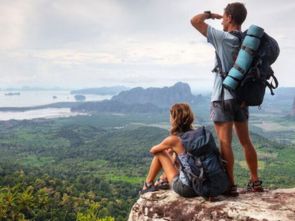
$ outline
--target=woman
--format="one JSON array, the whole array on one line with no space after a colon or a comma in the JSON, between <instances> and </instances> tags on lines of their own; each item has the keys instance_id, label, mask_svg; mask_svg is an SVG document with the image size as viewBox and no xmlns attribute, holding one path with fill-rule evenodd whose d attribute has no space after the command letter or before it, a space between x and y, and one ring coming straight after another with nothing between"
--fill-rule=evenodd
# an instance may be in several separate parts
<instances>
[{"instance_id":1,"label":"woman","mask_svg":"<svg viewBox=\"0 0 295 221\"><path fill-rule=\"evenodd\" d=\"M184 103L180 103L172 106L170 113L170 122L171 126L170 135L166 138L159 144L152 147L150 153L154 155L154 157L151 163L149 171L145 182L143 188L140 192L142 194L147 192L151 192L157 190L157 188L154 184L154 180L162 168L164 170L165 176L172 187L174 191L181 195L186 197L190 197L197 196L193 189L189 186L188 181L182 171L179 172L174 160L168 152L172 149L177 155L182 164L186 164L186 151L183 145L181 140L180 135L186 132L186 131L193 130L192 124L194 120L194 116L189 105Z\"/></svg>"},{"instance_id":2,"label":"woman","mask_svg":"<svg viewBox=\"0 0 295 221\"><path fill-rule=\"evenodd\" d=\"M201 196L206 197L214 197L223 193L228 189L228 178L224 169L220 154L211 133L203 127L194 130L192 125L194 120L194 116L189 104L180 103L172 106L170 113L170 122L171 126L170 135L159 144L152 147L150 151L154 156L145 182L143 188L140 193L142 194L148 192L155 191L160 188L152 183L162 168L165 176L175 192L182 196L187 197ZM173 158L171 154L171 150L176 153L176 157ZM177 161L180 166L180 171L176 165Z\"/></svg>"}]
</instances>

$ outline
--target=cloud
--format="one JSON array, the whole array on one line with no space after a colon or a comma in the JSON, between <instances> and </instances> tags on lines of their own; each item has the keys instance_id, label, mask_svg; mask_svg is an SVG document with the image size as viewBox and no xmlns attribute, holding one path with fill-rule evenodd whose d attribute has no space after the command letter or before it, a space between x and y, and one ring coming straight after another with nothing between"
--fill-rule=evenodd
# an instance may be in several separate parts
<instances>
[{"instance_id":1,"label":"cloud","mask_svg":"<svg viewBox=\"0 0 295 221\"><path fill-rule=\"evenodd\" d=\"M192 28L190 21L192 16L205 10L222 13L227 1L199 0L176 1L164 0L59 0L55 1L47 0L18 0L12 1L2 0L0 7L0 71L5 75L1 80L1 87L27 84L31 85L35 84L79 87L100 85L125 84L129 86L163 85L180 80L188 80L197 87L209 87L212 83L212 78L210 74L214 59L214 49L207 43L205 38ZM248 17L244 26L245 29L251 24L258 24L278 40L281 47L281 55L275 65L281 85L288 86L295 86L295 78L289 74L294 70L290 65L295 54L293 45L295 32L291 29L294 18L295 3L290 0L281 1L273 0L264 0L258 1L250 0L244 1L248 10ZM214 27L221 28L220 20L208 21Z\"/></svg>"},{"instance_id":2,"label":"cloud","mask_svg":"<svg viewBox=\"0 0 295 221\"><path fill-rule=\"evenodd\" d=\"M25 2L23 1L15 1L3 0L2 2L1 0L0 13L0 49L9 49L21 47L23 43L25 29L27 25L27 17L32 11L30 4L33 1L29 0Z\"/></svg>"}]
</instances>

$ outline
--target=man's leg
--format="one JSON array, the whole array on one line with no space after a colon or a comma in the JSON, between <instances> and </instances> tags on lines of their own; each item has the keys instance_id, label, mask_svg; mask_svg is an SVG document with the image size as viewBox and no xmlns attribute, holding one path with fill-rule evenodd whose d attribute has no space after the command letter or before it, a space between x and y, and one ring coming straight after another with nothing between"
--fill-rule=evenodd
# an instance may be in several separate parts
<instances>
[{"instance_id":1,"label":"man's leg","mask_svg":"<svg viewBox=\"0 0 295 221\"><path fill-rule=\"evenodd\" d=\"M245 122L234 122L234 125L236 133L243 148L245 156L246 161L250 171L250 178L252 182L254 182L258 180L258 176L257 169L258 165L257 160L257 154L255 149L250 138L248 127L248 121L243 121Z\"/></svg>"},{"instance_id":2,"label":"man's leg","mask_svg":"<svg viewBox=\"0 0 295 221\"><path fill-rule=\"evenodd\" d=\"M233 171L234 165L234 157L231 144L232 140L232 134L233 122L214 122L215 128L220 144L220 149L222 158L227 161L226 166L227 173L229 178L230 184L233 185L235 184L234 179Z\"/></svg>"}]
</instances>

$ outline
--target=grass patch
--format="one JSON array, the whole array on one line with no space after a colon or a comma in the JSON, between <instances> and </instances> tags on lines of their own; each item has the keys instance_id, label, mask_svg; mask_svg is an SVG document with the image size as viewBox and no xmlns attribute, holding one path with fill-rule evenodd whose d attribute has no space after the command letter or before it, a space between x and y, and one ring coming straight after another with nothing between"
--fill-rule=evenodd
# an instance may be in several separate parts
<instances>
[{"instance_id":1,"label":"grass patch","mask_svg":"<svg viewBox=\"0 0 295 221\"><path fill-rule=\"evenodd\" d=\"M145 177L131 177L123 175L118 175L120 176L116 175L109 174L104 177L108 180L112 181L116 181L125 182L132 184L138 184L143 182L144 178Z\"/></svg>"}]
</instances>

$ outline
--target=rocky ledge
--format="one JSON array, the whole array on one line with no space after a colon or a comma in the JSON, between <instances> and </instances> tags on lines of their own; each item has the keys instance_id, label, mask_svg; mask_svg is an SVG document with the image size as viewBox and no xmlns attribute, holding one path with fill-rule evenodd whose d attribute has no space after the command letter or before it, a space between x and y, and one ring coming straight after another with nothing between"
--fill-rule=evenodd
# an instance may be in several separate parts
<instances>
[{"instance_id":1,"label":"rocky ledge","mask_svg":"<svg viewBox=\"0 0 295 221\"><path fill-rule=\"evenodd\" d=\"M160 191L143 194L132 207L128 221L195 221L200 220L204 221L211 220L227 221L229 220L252 221L295 221L295 188L292 189L280 189L259 193L254 193L240 194L240 196L236 198L231 198L219 197L213 202L207 201L200 197L190 198L184 198L171 191Z\"/></svg>"}]
</instances>

